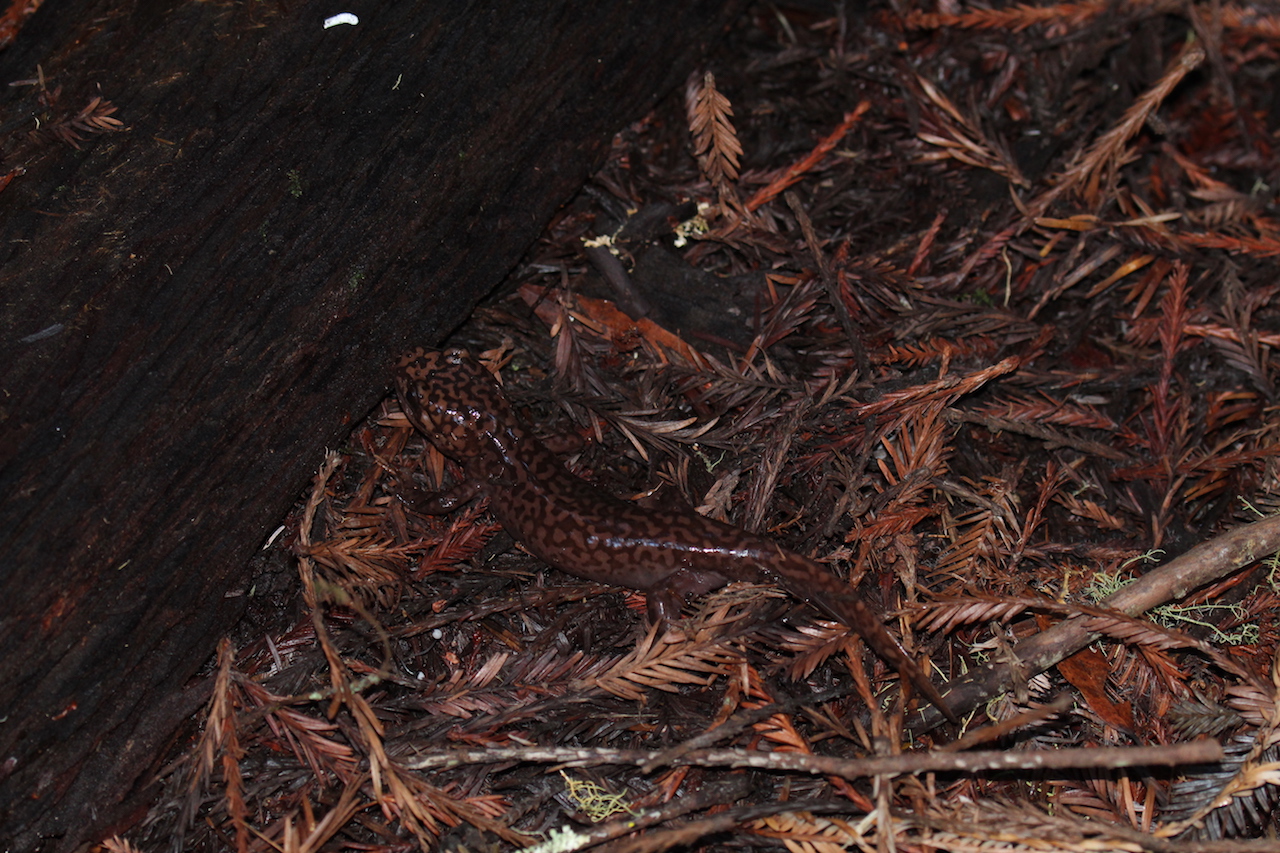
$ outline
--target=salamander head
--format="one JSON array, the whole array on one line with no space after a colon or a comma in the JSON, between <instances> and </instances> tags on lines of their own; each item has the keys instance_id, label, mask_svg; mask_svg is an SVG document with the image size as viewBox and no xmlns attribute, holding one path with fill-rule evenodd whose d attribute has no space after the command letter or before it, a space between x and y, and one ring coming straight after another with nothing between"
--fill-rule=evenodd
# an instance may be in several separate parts
<instances>
[{"instance_id":1,"label":"salamander head","mask_svg":"<svg viewBox=\"0 0 1280 853\"><path fill-rule=\"evenodd\" d=\"M456 459L476 456L491 448L504 423L510 423L513 418L509 405L493 378L467 351L460 349L441 351L416 348L402 355L395 372L395 384L403 410L414 426L426 435L441 452Z\"/></svg>"}]
</instances>

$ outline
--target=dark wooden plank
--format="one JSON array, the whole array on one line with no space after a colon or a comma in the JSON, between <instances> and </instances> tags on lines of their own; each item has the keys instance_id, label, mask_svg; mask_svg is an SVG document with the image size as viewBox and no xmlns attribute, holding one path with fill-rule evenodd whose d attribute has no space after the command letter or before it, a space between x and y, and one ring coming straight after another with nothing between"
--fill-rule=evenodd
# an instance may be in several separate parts
<instances>
[{"instance_id":1,"label":"dark wooden plank","mask_svg":"<svg viewBox=\"0 0 1280 853\"><path fill-rule=\"evenodd\" d=\"M39 65L55 103L43 105L36 85L0 87L0 175L24 167L0 197L0 601L0 833L10 849L67 849L128 815L165 739L198 698L180 692L243 601L227 597L270 521L285 512L321 455L384 394L390 355L410 341L437 341L510 268L555 208L581 183L615 131L684 77L734 6L709 0L559 4L343 2L360 25L322 28L335 4L67 0L46 4L0 61L0 83L36 78ZM127 132L85 136L81 151L50 138L49 127L74 115L96 95L113 101Z\"/></svg>"}]
</instances>

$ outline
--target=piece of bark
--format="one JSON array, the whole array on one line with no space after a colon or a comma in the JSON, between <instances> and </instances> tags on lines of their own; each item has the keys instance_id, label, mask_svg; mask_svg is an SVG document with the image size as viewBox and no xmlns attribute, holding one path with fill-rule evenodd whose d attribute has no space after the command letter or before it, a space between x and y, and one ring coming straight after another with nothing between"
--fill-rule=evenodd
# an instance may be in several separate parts
<instances>
[{"instance_id":1,"label":"piece of bark","mask_svg":"<svg viewBox=\"0 0 1280 853\"><path fill-rule=\"evenodd\" d=\"M129 818L171 732L189 708L180 692L241 606L229 593L243 576L247 557L300 492L322 454L384 395L391 356L406 344L438 341L510 269L556 207L582 183L616 131L682 79L736 10L733 2L395 3L232 3L66 0L43 7L0 61L0 180L13 175L0 197L0 540L0 832L9 850L68 849ZM98 133L83 118L94 97L111 102L126 131ZM322 26L338 10L358 15L359 25Z\"/></svg>"}]
</instances>

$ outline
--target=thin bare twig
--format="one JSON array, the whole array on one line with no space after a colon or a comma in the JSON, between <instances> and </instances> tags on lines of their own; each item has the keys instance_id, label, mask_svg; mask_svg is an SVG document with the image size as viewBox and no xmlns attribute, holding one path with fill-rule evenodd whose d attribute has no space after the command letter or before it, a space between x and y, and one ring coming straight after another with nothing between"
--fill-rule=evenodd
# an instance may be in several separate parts
<instances>
[{"instance_id":1,"label":"thin bare twig","mask_svg":"<svg viewBox=\"0 0 1280 853\"><path fill-rule=\"evenodd\" d=\"M995 751L960 753L946 752L913 753L858 759L846 759L792 752L767 752L732 749L695 750L672 758L671 763L697 766L743 768L836 776L851 780L875 776L935 772L979 773L993 771L1174 766L1212 762L1222 756L1222 748L1216 741L1204 740L1187 743L1144 747L1096 747L1030 752ZM475 750L449 750L415 755L404 760L404 766L419 770L440 770L474 764L492 764L513 761L557 764L561 766L590 766L606 764L642 765L659 759L659 751L561 747L494 748Z\"/></svg>"}]
</instances>

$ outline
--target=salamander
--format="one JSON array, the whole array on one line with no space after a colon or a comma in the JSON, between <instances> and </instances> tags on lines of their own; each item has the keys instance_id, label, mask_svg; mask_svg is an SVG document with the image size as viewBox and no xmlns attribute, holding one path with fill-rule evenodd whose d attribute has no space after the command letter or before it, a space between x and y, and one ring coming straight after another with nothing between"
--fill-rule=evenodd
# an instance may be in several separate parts
<instances>
[{"instance_id":1,"label":"salamander","mask_svg":"<svg viewBox=\"0 0 1280 853\"><path fill-rule=\"evenodd\" d=\"M646 592L650 618L676 620L684 597L709 592L733 581L773 583L859 634L874 651L892 665L953 722L957 720L942 696L869 607L822 565L771 540L689 511L643 507L613 496L573 474L521 423L493 377L463 349L436 351L416 347L402 356L395 372L395 384L402 408L411 423L443 454L461 465L464 480L413 508L425 513L444 514L478 496L486 496L497 521L536 558L578 577Z\"/></svg>"}]
</instances>

